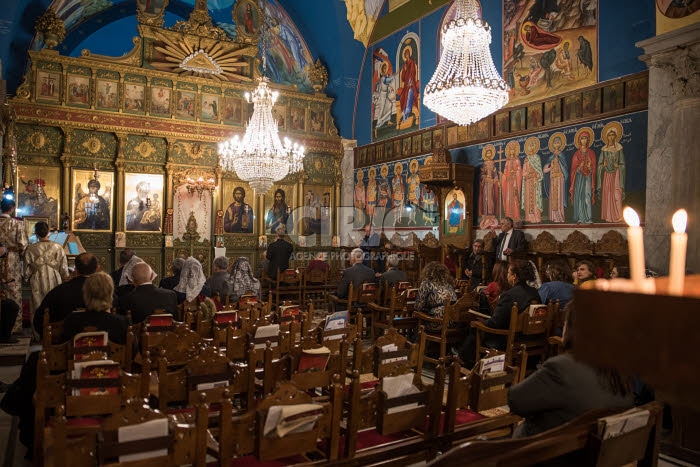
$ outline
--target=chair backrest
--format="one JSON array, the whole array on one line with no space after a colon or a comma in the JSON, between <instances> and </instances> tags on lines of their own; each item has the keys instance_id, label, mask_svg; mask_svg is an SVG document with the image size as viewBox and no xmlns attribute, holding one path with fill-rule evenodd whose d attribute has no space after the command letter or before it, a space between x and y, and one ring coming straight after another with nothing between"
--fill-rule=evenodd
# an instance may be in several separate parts
<instances>
[{"instance_id":1,"label":"chair backrest","mask_svg":"<svg viewBox=\"0 0 700 467\"><path fill-rule=\"evenodd\" d=\"M312 285L326 284L328 281L328 270L323 271L319 269L313 269L310 271L304 271L303 275L303 281L305 285Z\"/></svg>"}]
</instances>

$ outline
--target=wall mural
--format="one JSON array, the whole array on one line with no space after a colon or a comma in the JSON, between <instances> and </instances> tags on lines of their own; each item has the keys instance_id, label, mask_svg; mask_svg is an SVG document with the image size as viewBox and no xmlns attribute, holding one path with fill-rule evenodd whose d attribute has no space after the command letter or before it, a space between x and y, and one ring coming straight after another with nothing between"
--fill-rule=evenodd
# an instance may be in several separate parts
<instances>
[{"instance_id":1,"label":"wall mural","mask_svg":"<svg viewBox=\"0 0 700 467\"><path fill-rule=\"evenodd\" d=\"M387 50L379 46L373 50L372 103L371 109L372 140L376 141L392 137L419 129L421 100L419 37L414 33L407 33L401 40L396 50Z\"/></svg>"},{"instance_id":2,"label":"wall mural","mask_svg":"<svg viewBox=\"0 0 700 467\"><path fill-rule=\"evenodd\" d=\"M348 22L353 30L355 39L359 41L367 47L370 35L378 17L382 6L384 2L383 0L344 0L346 5Z\"/></svg>"},{"instance_id":3,"label":"wall mural","mask_svg":"<svg viewBox=\"0 0 700 467\"><path fill-rule=\"evenodd\" d=\"M479 227L484 229L498 226L498 218L510 217L525 224L574 224L579 225L612 224L623 225L622 205L630 205L643 217L645 203L647 126L647 112L644 111L599 121L561 128L551 131L467 147L452 151L455 162L472 164L478 168L475 189Z\"/></svg>"},{"instance_id":4,"label":"wall mural","mask_svg":"<svg viewBox=\"0 0 700 467\"><path fill-rule=\"evenodd\" d=\"M598 15L597 0L503 0L503 74L511 89L510 104L516 105L577 89L596 83L598 72L598 52L597 33Z\"/></svg>"},{"instance_id":5,"label":"wall mural","mask_svg":"<svg viewBox=\"0 0 700 467\"><path fill-rule=\"evenodd\" d=\"M363 215L355 217L354 228L360 228L368 222L378 228L382 226L386 227L407 228L414 230L432 230L437 227L438 213L435 194L420 182L419 169L433 156L421 156L387 164L375 165L355 170L354 205ZM462 194L462 207L465 199Z\"/></svg>"}]
</instances>

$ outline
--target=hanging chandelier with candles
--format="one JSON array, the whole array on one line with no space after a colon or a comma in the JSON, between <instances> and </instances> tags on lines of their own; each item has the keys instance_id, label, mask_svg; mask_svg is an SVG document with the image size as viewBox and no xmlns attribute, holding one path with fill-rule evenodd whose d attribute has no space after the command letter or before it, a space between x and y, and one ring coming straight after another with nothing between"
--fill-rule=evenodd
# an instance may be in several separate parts
<instances>
[{"instance_id":1,"label":"hanging chandelier with candles","mask_svg":"<svg viewBox=\"0 0 700 467\"><path fill-rule=\"evenodd\" d=\"M490 25L479 17L479 0L456 0L456 16L442 27L442 52L437 69L424 90L424 104L433 111L461 125L467 125L488 116L504 106L508 101L508 86L495 68L490 52L491 34Z\"/></svg>"},{"instance_id":2,"label":"hanging chandelier with candles","mask_svg":"<svg viewBox=\"0 0 700 467\"><path fill-rule=\"evenodd\" d=\"M254 109L242 139L237 135L219 145L220 164L223 170L235 172L240 179L247 181L256 193L261 194L267 192L275 182L281 180L289 174L297 172L303 168L304 148L284 137L284 144L280 141L277 122L271 112L278 95L268 87L268 80L264 75L266 67L266 43L269 26L267 20L262 18L260 34L263 76L258 79L258 85L252 94L245 93L246 99L254 104ZM264 4L261 9L265 13Z\"/></svg>"}]
</instances>

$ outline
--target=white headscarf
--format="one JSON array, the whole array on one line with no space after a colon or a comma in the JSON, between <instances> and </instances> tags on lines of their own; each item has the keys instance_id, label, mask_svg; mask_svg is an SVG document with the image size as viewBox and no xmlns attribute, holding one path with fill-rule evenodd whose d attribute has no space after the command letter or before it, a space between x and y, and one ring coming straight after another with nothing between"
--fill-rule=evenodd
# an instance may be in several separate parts
<instances>
[{"instance_id":1,"label":"white headscarf","mask_svg":"<svg viewBox=\"0 0 700 467\"><path fill-rule=\"evenodd\" d=\"M132 270L134 266L139 263L143 262L143 260L135 255L133 255L130 259L124 266L122 270L122 274L118 286L127 285L132 281Z\"/></svg>"},{"instance_id":2,"label":"white headscarf","mask_svg":"<svg viewBox=\"0 0 700 467\"><path fill-rule=\"evenodd\" d=\"M193 257L190 257L186 259L181 271L180 277L180 281L174 290L181 293L185 293L187 301L193 301L200 293L206 281L201 264L198 260Z\"/></svg>"}]
</instances>

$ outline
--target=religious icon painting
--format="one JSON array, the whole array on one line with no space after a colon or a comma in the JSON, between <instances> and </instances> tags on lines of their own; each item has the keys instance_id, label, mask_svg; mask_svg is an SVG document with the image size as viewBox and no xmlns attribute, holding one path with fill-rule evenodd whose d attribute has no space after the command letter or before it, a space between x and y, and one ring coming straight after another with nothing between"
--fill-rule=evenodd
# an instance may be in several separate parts
<instances>
[{"instance_id":1,"label":"religious icon painting","mask_svg":"<svg viewBox=\"0 0 700 467\"><path fill-rule=\"evenodd\" d=\"M465 199L464 192L460 189L453 189L448 193L444 203L445 208L444 213L444 231L446 235L457 234L463 234L465 231Z\"/></svg>"},{"instance_id":2,"label":"religious icon painting","mask_svg":"<svg viewBox=\"0 0 700 467\"><path fill-rule=\"evenodd\" d=\"M161 232L162 228L163 196L163 175L155 174L126 173L124 197L125 209L125 230L143 232Z\"/></svg>"},{"instance_id":3,"label":"religious icon painting","mask_svg":"<svg viewBox=\"0 0 700 467\"><path fill-rule=\"evenodd\" d=\"M384 143L384 156L385 160L390 160L394 157L393 150L393 142L389 141L389 142Z\"/></svg>"},{"instance_id":4,"label":"religious icon painting","mask_svg":"<svg viewBox=\"0 0 700 467\"><path fill-rule=\"evenodd\" d=\"M256 2L249 0L240 0L236 2L233 12L233 17L235 21L237 32L243 39L249 42L255 42L259 33L262 20L262 16L261 11Z\"/></svg>"},{"instance_id":5,"label":"religious icon painting","mask_svg":"<svg viewBox=\"0 0 700 467\"><path fill-rule=\"evenodd\" d=\"M175 111L175 115L180 118L187 119L195 119L196 97L196 93L191 91L182 91L178 90L176 95L177 97Z\"/></svg>"},{"instance_id":6,"label":"religious icon painting","mask_svg":"<svg viewBox=\"0 0 700 467\"><path fill-rule=\"evenodd\" d=\"M468 127L468 136L470 141L474 141L488 139L489 135L489 118L487 117L475 123L470 124Z\"/></svg>"},{"instance_id":7,"label":"religious icon painting","mask_svg":"<svg viewBox=\"0 0 700 467\"><path fill-rule=\"evenodd\" d=\"M113 197L114 193L114 174L110 172L99 172L92 170L72 169L72 230L112 231L112 215L114 203Z\"/></svg>"},{"instance_id":8,"label":"religious icon painting","mask_svg":"<svg viewBox=\"0 0 700 467\"><path fill-rule=\"evenodd\" d=\"M171 112L170 109L171 89L162 87L151 87L150 115L157 116L170 116Z\"/></svg>"},{"instance_id":9,"label":"religious icon painting","mask_svg":"<svg viewBox=\"0 0 700 467\"><path fill-rule=\"evenodd\" d=\"M244 122L243 105L241 98L237 97L225 97L220 100L223 102L222 116L224 123L240 125ZM275 108L273 108L273 117L274 115Z\"/></svg>"},{"instance_id":10,"label":"religious icon painting","mask_svg":"<svg viewBox=\"0 0 700 467\"><path fill-rule=\"evenodd\" d=\"M325 131L325 113L323 110L319 110L309 109L309 117L310 131L324 133Z\"/></svg>"},{"instance_id":11,"label":"religious icon painting","mask_svg":"<svg viewBox=\"0 0 700 467\"><path fill-rule=\"evenodd\" d=\"M544 102L544 121L546 125L549 125L561 122L561 98L557 98Z\"/></svg>"},{"instance_id":12,"label":"religious icon painting","mask_svg":"<svg viewBox=\"0 0 700 467\"><path fill-rule=\"evenodd\" d=\"M67 97L66 102L71 105L90 107L91 104L90 97L90 78L86 76L69 74L67 77Z\"/></svg>"},{"instance_id":13,"label":"religious icon painting","mask_svg":"<svg viewBox=\"0 0 700 467\"><path fill-rule=\"evenodd\" d=\"M280 105L276 104L272 109L272 115L276 122L278 126L278 130L283 131L287 129L286 125L287 121L288 106Z\"/></svg>"},{"instance_id":14,"label":"religious icon painting","mask_svg":"<svg viewBox=\"0 0 700 467\"><path fill-rule=\"evenodd\" d=\"M118 94L119 85L116 81L101 79L96 80L96 91L97 95L96 104L96 108L100 109L115 110L119 109Z\"/></svg>"},{"instance_id":15,"label":"religious icon painting","mask_svg":"<svg viewBox=\"0 0 700 467\"><path fill-rule=\"evenodd\" d=\"M137 113L143 113L145 109L145 86L141 84L125 83L124 86L124 109L126 112Z\"/></svg>"},{"instance_id":16,"label":"religious icon painting","mask_svg":"<svg viewBox=\"0 0 700 467\"><path fill-rule=\"evenodd\" d=\"M521 109L512 110L510 113L510 131L515 132L520 131L526 129L526 108L519 108Z\"/></svg>"},{"instance_id":17,"label":"religious icon painting","mask_svg":"<svg viewBox=\"0 0 700 467\"><path fill-rule=\"evenodd\" d=\"M447 128L447 144L448 146L452 146L456 144L457 142L457 131L458 127L456 126L452 126Z\"/></svg>"},{"instance_id":18,"label":"religious icon painting","mask_svg":"<svg viewBox=\"0 0 700 467\"><path fill-rule=\"evenodd\" d=\"M421 148L422 152L429 152L433 149L432 142L432 135L430 131L429 131L422 133L421 138L422 136L422 144Z\"/></svg>"},{"instance_id":19,"label":"religious icon painting","mask_svg":"<svg viewBox=\"0 0 700 467\"><path fill-rule=\"evenodd\" d=\"M624 84L620 82L605 87L603 90L603 112L607 112L622 109L624 105Z\"/></svg>"},{"instance_id":20,"label":"religious icon painting","mask_svg":"<svg viewBox=\"0 0 700 467\"><path fill-rule=\"evenodd\" d=\"M464 126L460 125L457 128L457 141L461 143L469 141L468 140L468 126Z\"/></svg>"},{"instance_id":21,"label":"religious icon painting","mask_svg":"<svg viewBox=\"0 0 700 467\"><path fill-rule=\"evenodd\" d=\"M367 162L370 163L370 164L375 162L375 146L369 146L367 149Z\"/></svg>"},{"instance_id":22,"label":"religious icon painting","mask_svg":"<svg viewBox=\"0 0 700 467\"><path fill-rule=\"evenodd\" d=\"M401 141L398 139L397 139L393 141L393 155L394 157L398 157L401 156Z\"/></svg>"},{"instance_id":23,"label":"religious icon painting","mask_svg":"<svg viewBox=\"0 0 700 467\"><path fill-rule=\"evenodd\" d=\"M299 220L294 211L298 204L296 197L295 185L274 185L264 196L264 205L263 210L265 217L265 234L275 234L276 228L280 225L286 226L288 234L294 234L295 220Z\"/></svg>"},{"instance_id":24,"label":"religious icon painting","mask_svg":"<svg viewBox=\"0 0 700 467\"><path fill-rule=\"evenodd\" d=\"M301 225L299 234L305 236L316 234L330 234L331 216L331 194L333 187L321 185L304 185L304 193L302 201Z\"/></svg>"},{"instance_id":25,"label":"religious icon painting","mask_svg":"<svg viewBox=\"0 0 700 467\"><path fill-rule=\"evenodd\" d=\"M225 234L255 234L255 201L256 197L252 188L245 182L227 179L223 181L222 193L223 197L223 206L227 206L224 212L224 223L223 230Z\"/></svg>"},{"instance_id":26,"label":"religious icon painting","mask_svg":"<svg viewBox=\"0 0 700 467\"><path fill-rule=\"evenodd\" d=\"M60 99L60 94L61 74L54 72L42 70L37 70L35 86L35 97L37 101L41 101L58 102Z\"/></svg>"},{"instance_id":27,"label":"religious icon painting","mask_svg":"<svg viewBox=\"0 0 700 467\"><path fill-rule=\"evenodd\" d=\"M563 113L563 117L564 121L567 121L583 117L582 100L581 93L577 93L565 97L564 100Z\"/></svg>"},{"instance_id":28,"label":"religious icon painting","mask_svg":"<svg viewBox=\"0 0 700 467\"><path fill-rule=\"evenodd\" d=\"M497 113L495 116L495 135L498 136L506 134L509 132L510 113L506 111L505 112Z\"/></svg>"},{"instance_id":29,"label":"religious icon painting","mask_svg":"<svg viewBox=\"0 0 700 467\"><path fill-rule=\"evenodd\" d=\"M292 125L287 128L298 131L306 131L306 109L304 108L292 106L290 109L290 122L288 122Z\"/></svg>"},{"instance_id":30,"label":"religious icon painting","mask_svg":"<svg viewBox=\"0 0 700 467\"><path fill-rule=\"evenodd\" d=\"M412 148L411 137L406 137L402 139L402 155L406 156L411 154L412 152Z\"/></svg>"},{"instance_id":31,"label":"religious icon painting","mask_svg":"<svg viewBox=\"0 0 700 467\"><path fill-rule=\"evenodd\" d=\"M377 163L385 160L384 155L384 145L385 144L382 143L375 145L376 149L375 148L376 159Z\"/></svg>"},{"instance_id":32,"label":"religious icon painting","mask_svg":"<svg viewBox=\"0 0 700 467\"><path fill-rule=\"evenodd\" d=\"M625 83L625 107L630 107L647 104L648 100L648 77L646 76L639 78L630 80Z\"/></svg>"},{"instance_id":33,"label":"religious icon painting","mask_svg":"<svg viewBox=\"0 0 700 467\"><path fill-rule=\"evenodd\" d=\"M582 114L584 117L597 116L601 111L601 89L594 89L592 90L584 91L582 94Z\"/></svg>"},{"instance_id":34,"label":"religious icon painting","mask_svg":"<svg viewBox=\"0 0 700 467\"><path fill-rule=\"evenodd\" d=\"M217 122L221 120L219 114L219 106L220 96L211 94L201 94L201 120L204 121Z\"/></svg>"},{"instance_id":35,"label":"religious icon painting","mask_svg":"<svg viewBox=\"0 0 700 467\"><path fill-rule=\"evenodd\" d=\"M538 128L543 125L542 103L528 106L527 111L527 129L533 129Z\"/></svg>"},{"instance_id":36,"label":"religious icon painting","mask_svg":"<svg viewBox=\"0 0 700 467\"><path fill-rule=\"evenodd\" d=\"M700 9L700 2L696 0L656 0L656 5L658 10L663 16L674 19L683 18L694 13Z\"/></svg>"},{"instance_id":37,"label":"religious icon painting","mask_svg":"<svg viewBox=\"0 0 700 467\"><path fill-rule=\"evenodd\" d=\"M367 149L368 148L364 147L363 148L359 148L358 152L359 164L363 165L367 163Z\"/></svg>"},{"instance_id":38,"label":"religious icon painting","mask_svg":"<svg viewBox=\"0 0 700 467\"><path fill-rule=\"evenodd\" d=\"M34 216L47 218L50 229L54 230L59 228L60 191L60 167L24 165L17 165L16 194L16 211L18 217Z\"/></svg>"},{"instance_id":39,"label":"religious icon painting","mask_svg":"<svg viewBox=\"0 0 700 467\"><path fill-rule=\"evenodd\" d=\"M418 135L414 135L412 138L412 150L414 154L420 153L421 151L421 136L419 133Z\"/></svg>"},{"instance_id":40,"label":"religious icon painting","mask_svg":"<svg viewBox=\"0 0 700 467\"><path fill-rule=\"evenodd\" d=\"M433 140L433 147L436 148L440 148L444 146L444 129L440 128L438 129L433 130L432 134Z\"/></svg>"}]
</instances>

